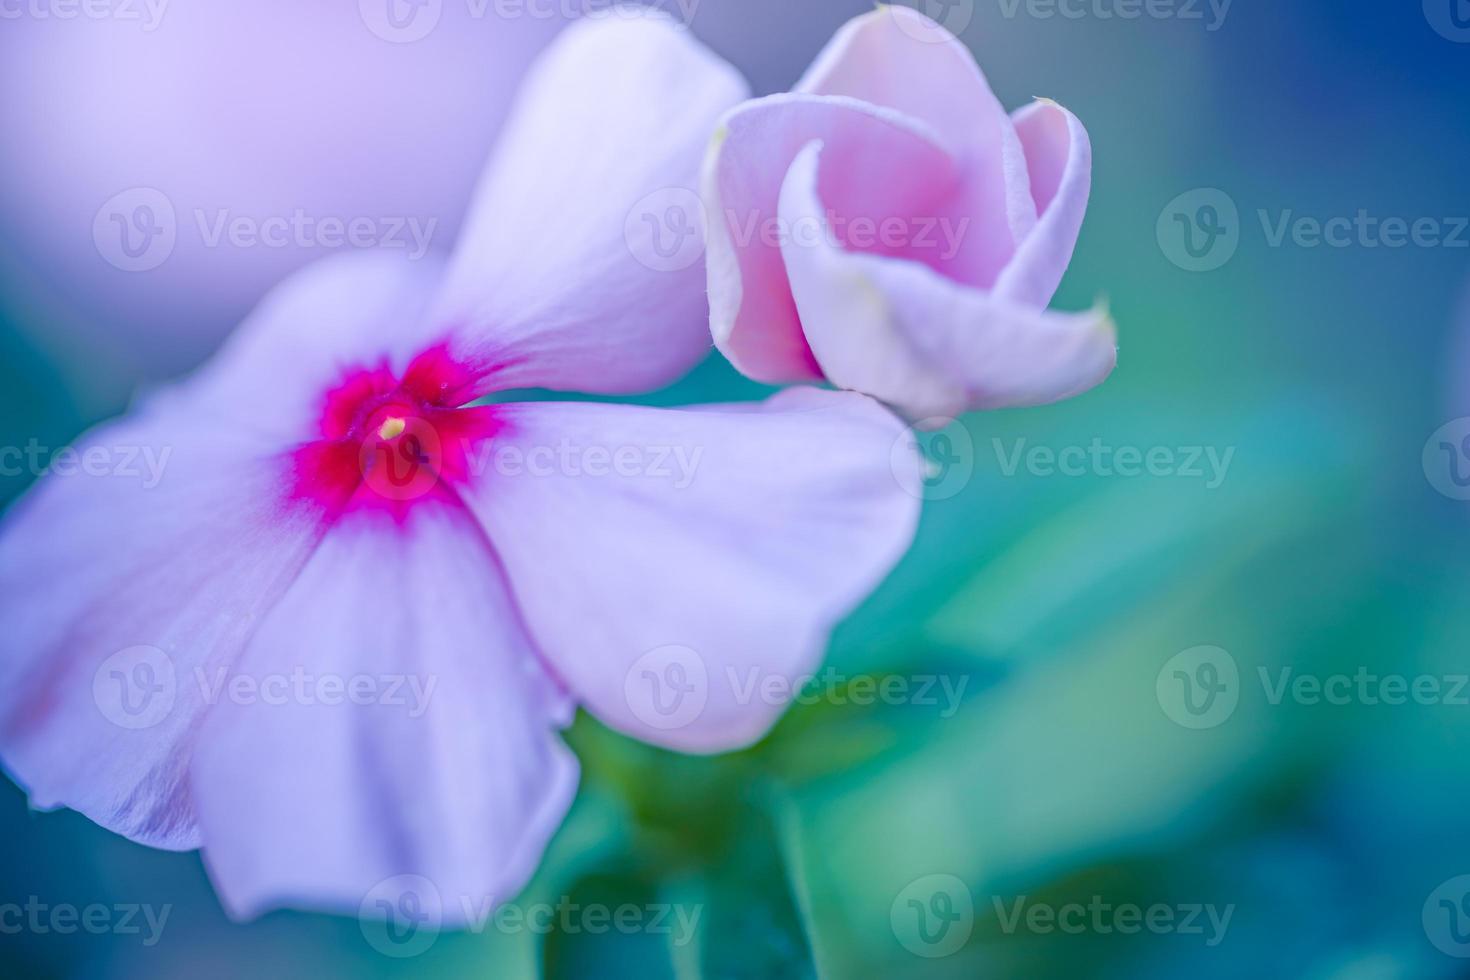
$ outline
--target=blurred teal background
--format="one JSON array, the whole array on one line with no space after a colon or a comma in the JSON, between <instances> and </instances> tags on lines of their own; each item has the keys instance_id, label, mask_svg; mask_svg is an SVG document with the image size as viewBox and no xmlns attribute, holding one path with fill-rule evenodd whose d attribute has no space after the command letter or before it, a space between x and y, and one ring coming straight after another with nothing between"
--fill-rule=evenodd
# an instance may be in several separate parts
<instances>
[{"instance_id":1,"label":"blurred teal background","mask_svg":"<svg viewBox=\"0 0 1470 980\"><path fill-rule=\"evenodd\" d=\"M838 631L827 660L840 678L934 679L933 697L862 706L832 692L793 708L768 741L734 757L684 758L635 744L581 718L569 737L585 767L580 799L519 906L666 905L700 917L695 935L556 927L548 935L493 923L480 934L445 934L414 959L379 954L354 919L278 913L244 926L224 918L196 855L147 851L68 813L33 815L13 785L0 792L0 903L141 903L170 910L162 936L0 931L4 975L142 977L213 975L834 977L1292 977L1352 979L1470 976L1470 778L1470 633L1469 503L1454 498L1456 467L1470 465L1469 422L1440 451L1436 431L1470 412L1470 242L1466 163L1470 158L1470 16L1462 0L1369 4L1235 2L1219 23L1208 5L1178 2L1172 16L1113 17L1129 0L1064 3L981 0L962 32L1007 106L1048 95L1073 109L1089 128L1096 154L1093 204L1058 306L1078 309L1105 295L1120 326L1120 368L1100 390L1055 407L977 415L925 441L937 464L917 545L885 586ZM125 407L128 393L179 371L178 356L107 358L85 336L108 336L107 316L70 301L65 260L28 251L18 223L0 227L0 445L59 445ZM769 92L789 85L833 30L865 3L702 0L692 28ZM1392 248L1356 232L1343 248L1270 237L1282 218L1350 219L1432 219L1446 242ZM1155 474L1125 476L1093 464L1070 476L1025 453L1092 445L1156 458ZM655 402L751 399L761 392L715 357ZM1356 677L1341 704L1277 689L1282 678L1325 681ZM1384 704L1387 676L1434 679L1437 696ZM1200 189L1229 199L1213 248L1191 257L1212 225ZM1230 464L1196 478L1185 464L1195 453ZM46 319L61 307L76 330L57 343ZM477 154L490 135L476 132L444 153ZM8 202L32 192L0 163ZM0 500L14 499L30 477L0 479ZM84 223L74 253L100 265ZM939 682L965 695L949 712Z\"/></svg>"}]
</instances>

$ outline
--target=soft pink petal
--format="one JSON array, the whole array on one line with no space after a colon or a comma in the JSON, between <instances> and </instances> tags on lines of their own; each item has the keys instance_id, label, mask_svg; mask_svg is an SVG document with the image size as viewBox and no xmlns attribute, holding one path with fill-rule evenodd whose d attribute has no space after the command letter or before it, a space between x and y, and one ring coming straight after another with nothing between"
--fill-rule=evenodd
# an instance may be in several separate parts
<instances>
[{"instance_id":1,"label":"soft pink petal","mask_svg":"<svg viewBox=\"0 0 1470 980\"><path fill-rule=\"evenodd\" d=\"M805 334L827 377L836 385L872 395L892 405L912 419L955 416L964 410L1040 404L1072 396L1097 384L1110 373L1116 362L1115 330L1105 311L1066 315L1025 307L952 281L923 264L906 259L862 254L820 243L804 247L787 247L784 252ZM818 193L821 146L814 143L801 152L782 191L781 214L788 221L822 221L827 211Z\"/></svg>"},{"instance_id":2,"label":"soft pink petal","mask_svg":"<svg viewBox=\"0 0 1470 980\"><path fill-rule=\"evenodd\" d=\"M0 621L6 624L5 656L0 657L0 756L37 807L71 806L111 829L156 846L186 848L200 843L185 773L197 725L205 710L192 672L231 664L258 620L285 591L327 526L324 508L292 493L298 475L290 450L316 434L323 395L345 368L406 357L429 336L416 330L440 269L433 261L413 262L395 253L360 253L318 263L279 286L238 330L224 352L193 379L152 396L128 418L99 428L77 443L83 464L93 454L93 471L45 476L0 524ZM145 703L138 669L172 677L173 687ZM117 719L123 696L160 712Z\"/></svg>"},{"instance_id":3,"label":"soft pink petal","mask_svg":"<svg viewBox=\"0 0 1470 980\"><path fill-rule=\"evenodd\" d=\"M876 221L891 216L949 213L959 176L953 160L936 142L929 128L905 116L852 100L798 95L778 95L745 104L729 114L706 163L705 196L710 215L709 284L712 330L716 345L745 375L767 383L813 380L822 377L804 338L781 254L782 240L800 235L803 230L780 226L778 208L781 183L797 152L811 139L825 140L840 167L834 167L833 182L842 184L846 217Z\"/></svg>"},{"instance_id":4,"label":"soft pink petal","mask_svg":"<svg viewBox=\"0 0 1470 980\"><path fill-rule=\"evenodd\" d=\"M84 462L92 454L95 474L50 475L7 515L0 538L0 620L4 625L4 655L0 659L0 756L37 808L71 807L109 829L154 846L182 849L200 844L185 774L196 727L205 710L191 672L230 663L248 637L253 622L284 592L322 532L322 515L307 505L287 506L280 495L288 477L284 460L265 458L198 407L170 392L125 421L104 426L77 443Z\"/></svg>"},{"instance_id":5,"label":"soft pink petal","mask_svg":"<svg viewBox=\"0 0 1470 980\"><path fill-rule=\"evenodd\" d=\"M921 357L944 368L964 388L968 410L1034 406L1064 400L1086 392L1108 378L1117 362L1116 329L1105 308L1079 313L1064 313L1017 306L987 293L958 286L917 264L862 257L868 263L872 282L884 294L897 326Z\"/></svg>"},{"instance_id":6,"label":"soft pink petal","mask_svg":"<svg viewBox=\"0 0 1470 980\"><path fill-rule=\"evenodd\" d=\"M191 771L211 875L231 914L244 918L279 905L355 913L379 883L404 874L427 879L445 925L464 925L514 897L536 866L577 788L577 763L555 734L570 708L532 651L483 533L463 509L430 506L416 509L406 527L369 514L334 528L289 593L262 625L229 677L240 686L303 673L309 679L284 698L222 694L205 724ZM336 695L318 685L340 680ZM355 700L341 693L359 684ZM213 691L226 677L210 675Z\"/></svg>"},{"instance_id":7,"label":"soft pink petal","mask_svg":"<svg viewBox=\"0 0 1470 980\"><path fill-rule=\"evenodd\" d=\"M914 9L900 6L885 6L846 24L819 56L795 89L800 92L851 97L895 110L928 123L971 174L972 213L977 219L976 234L996 248L963 280L977 286L990 286L1001 265L1037 223L1024 154L1013 124L966 46L942 27Z\"/></svg>"},{"instance_id":8,"label":"soft pink petal","mask_svg":"<svg viewBox=\"0 0 1470 980\"><path fill-rule=\"evenodd\" d=\"M674 380L706 354L709 346L697 189L700 162L720 115L748 94L739 75L666 18L650 15L634 19L615 17L577 24L563 33L531 74L476 197L438 309L439 320L455 330L455 352L487 372L486 386L497 389L537 387L607 393L647 390ZM681 229L691 235L686 260L665 267L655 249L654 226L660 226L670 252Z\"/></svg>"},{"instance_id":9,"label":"soft pink petal","mask_svg":"<svg viewBox=\"0 0 1470 980\"><path fill-rule=\"evenodd\" d=\"M467 498L501 555L533 638L571 690L603 723L638 738L686 751L707 752L742 747L764 734L787 700L759 692L817 667L830 629L884 577L908 546L914 532L919 502L900 487L915 485L918 464L901 423L869 398L804 388L779 395L762 406L673 410L587 404L531 404L496 406L505 426L497 458ZM697 687L686 701L654 688L664 680ZM665 714L647 699L662 695Z\"/></svg>"},{"instance_id":10,"label":"soft pink petal","mask_svg":"<svg viewBox=\"0 0 1470 980\"><path fill-rule=\"evenodd\" d=\"M399 374L416 355L447 338L428 319L429 304L444 275L442 261L429 257L411 261L400 252L368 251L343 254L312 265L279 284L236 330L221 352L188 382L189 390L232 427L261 436L262 443L280 450L318 437L324 394L340 383L346 371L375 367L385 362Z\"/></svg>"},{"instance_id":11,"label":"soft pink petal","mask_svg":"<svg viewBox=\"0 0 1470 980\"><path fill-rule=\"evenodd\" d=\"M1016 112L1014 119L1025 152L1031 180L1031 189L1040 218L1034 231L1023 240L1013 260L1002 273L995 287L996 295L1026 305L1045 306L1051 301L1071 260L1086 211L1091 185L1092 150L1086 129L1072 113L1050 100L1040 100Z\"/></svg>"}]
</instances>

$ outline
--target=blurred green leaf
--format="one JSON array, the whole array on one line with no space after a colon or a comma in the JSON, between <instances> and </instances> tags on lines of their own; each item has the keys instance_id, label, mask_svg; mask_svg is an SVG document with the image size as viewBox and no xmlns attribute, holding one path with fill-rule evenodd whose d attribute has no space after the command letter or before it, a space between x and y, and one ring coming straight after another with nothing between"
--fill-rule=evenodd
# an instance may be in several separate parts
<instances>
[{"instance_id":1,"label":"blurred green leaf","mask_svg":"<svg viewBox=\"0 0 1470 980\"><path fill-rule=\"evenodd\" d=\"M797 784L916 750L948 720L1005 679L1007 667L980 661L965 650L920 645L909 649L886 651L890 668L843 678L841 682L815 691L813 703L800 703L790 709L771 736L757 749L763 770L788 784ZM904 692L898 698L874 697L872 692L892 682L894 691Z\"/></svg>"},{"instance_id":2,"label":"blurred green leaf","mask_svg":"<svg viewBox=\"0 0 1470 980\"><path fill-rule=\"evenodd\" d=\"M705 910L699 935L698 976L711 980L806 980L817 975L798 881L794 880L777 822L782 816L770 809L781 805L764 785L741 808L739 831L730 838L727 853L686 887L686 893L699 895ZM685 970L681 976L696 975Z\"/></svg>"},{"instance_id":3,"label":"blurred green leaf","mask_svg":"<svg viewBox=\"0 0 1470 980\"><path fill-rule=\"evenodd\" d=\"M625 976L659 980L675 977L668 940L662 929L678 929L677 921L662 910L656 887L632 871L617 873L599 873L584 877L572 886L553 920L553 928L544 941L543 974L552 980L598 976Z\"/></svg>"},{"instance_id":4,"label":"blurred green leaf","mask_svg":"<svg viewBox=\"0 0 1470 980\"><path fill-rule=\"evenodd\" d=\"M1112 856L1170 847L1222 818L1226 800L1239 808L1321 762L1343 743L1352 717L1314 715L1291 704L1268 705L1255 680L1258 668L1330 666L1366 627L1341 612L1366 608L1376 553L1371 542L1336 533L1361 503L1352 474L1321 452L1302 451L1270 459L1238 487L1214 496L1164 480L1106 486L1014 543L946 603L928 627L929 643L1006 673L908 753L870 753L865 764L846 773L835 767L796 791L820 933L840 955L839 971L915 966L889 927L890 904L911 882L935 873L960 877L982 905L988 897L1033 888ZM1188 730L1170 719L1156 691L1158 674L1174 654L1200 644L1217 644L1232 653L1252 693L1223 724L1207 730ZM802 733L805 753L845 758L837 733L861 728L817 725ZM861 855L861 860L834 863L831 854Z\"/></svg>"}]
</instances>

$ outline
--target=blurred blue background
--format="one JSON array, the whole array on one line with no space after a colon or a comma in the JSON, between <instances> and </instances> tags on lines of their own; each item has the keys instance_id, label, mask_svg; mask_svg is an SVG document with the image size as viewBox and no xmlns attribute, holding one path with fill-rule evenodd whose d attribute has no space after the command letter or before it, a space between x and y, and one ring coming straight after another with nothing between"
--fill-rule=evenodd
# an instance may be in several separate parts
<instances>
[{"instance_id":1,"label":"blurred blue background","mask_svg":"<svg viewBox=\"0 0 1470 980\"><path fill-rule=\"evenodd\" d=\"M925 441L937 464L917 545L888 583L838 631L828 661L841 678L933 679L964 695L859 706L833 692L794 708L766 742L734 757L686 759L633 743L582 719L569 736L584 765L582 795L520 905L668 904L701 915L695 936L503 927L442 936L414 959L382 956L353 919L278 913L244 926L224 918L196 855L147 851L68 813L33 815L13 785L0 791L0 904L143 905L169 914L159 935L0 928L1 974L16 976L472 976L1301 977L1349 980L1470 975L1470 688L1470 570L1465 561L1470 434L1469 194L1470 8L1463 0L1363 4L1094 0L957 0L944 7L1008 107L1048 95L1087 124L1096 150L1093 205L1058 306L1078 309L1105 295L1120 326L1120 369L1100 390L1055 407L972 416ZM0 109L0 444L62 446L144 389L197 365L270 283L322 251L182 247L161 269L128 274L102 261L92 239L92 218L111 195L137 185L161 187L180 205L258 214L410 215L440 221L433 246L446 249L516 80L561 18L475 18L446 0L444 26L420 44L388 44L368 31L354 4L169 2L157 24L20 15L0 23ZM871 6L845 0L703 0L693 6L692 29L767 92L788 87L839 24ZM714 357L657 402L756 397L759 391ZM1044 455L1094 447L1157 461L1140 476L1092 462L1068 476ZM1313 238L1310 221L1353 224L1333 245ZM0 502L14 499L33 477L0 476ZM1396 248L1388 218L1421 230Z\"/></svg>"}]
</instances>

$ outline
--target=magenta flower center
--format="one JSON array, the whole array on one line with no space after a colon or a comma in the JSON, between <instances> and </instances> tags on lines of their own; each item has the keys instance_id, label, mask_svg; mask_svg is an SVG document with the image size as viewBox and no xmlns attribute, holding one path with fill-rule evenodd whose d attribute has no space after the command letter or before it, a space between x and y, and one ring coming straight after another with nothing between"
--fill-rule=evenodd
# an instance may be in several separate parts
<instances>
[{"instance_id":1,"label":"magenta flower center","mask_svg":"<svg viewBox=\"0 0 1470 980\"><path fill-rule=\"evenodd\" d=\"M419 354L399 377L385 362L376 367L348 370L338 385L325 393L319 426L320 438L298 450L294 456L296 475L293 497L315 500L334 514L365 508L385 510L400 518L421 501L458 505L460 500L452 488L473 476L478 449L497 429L493 409L462 407L474 394L475 373L438 346Z\"/></svg>"}]
</instances>

